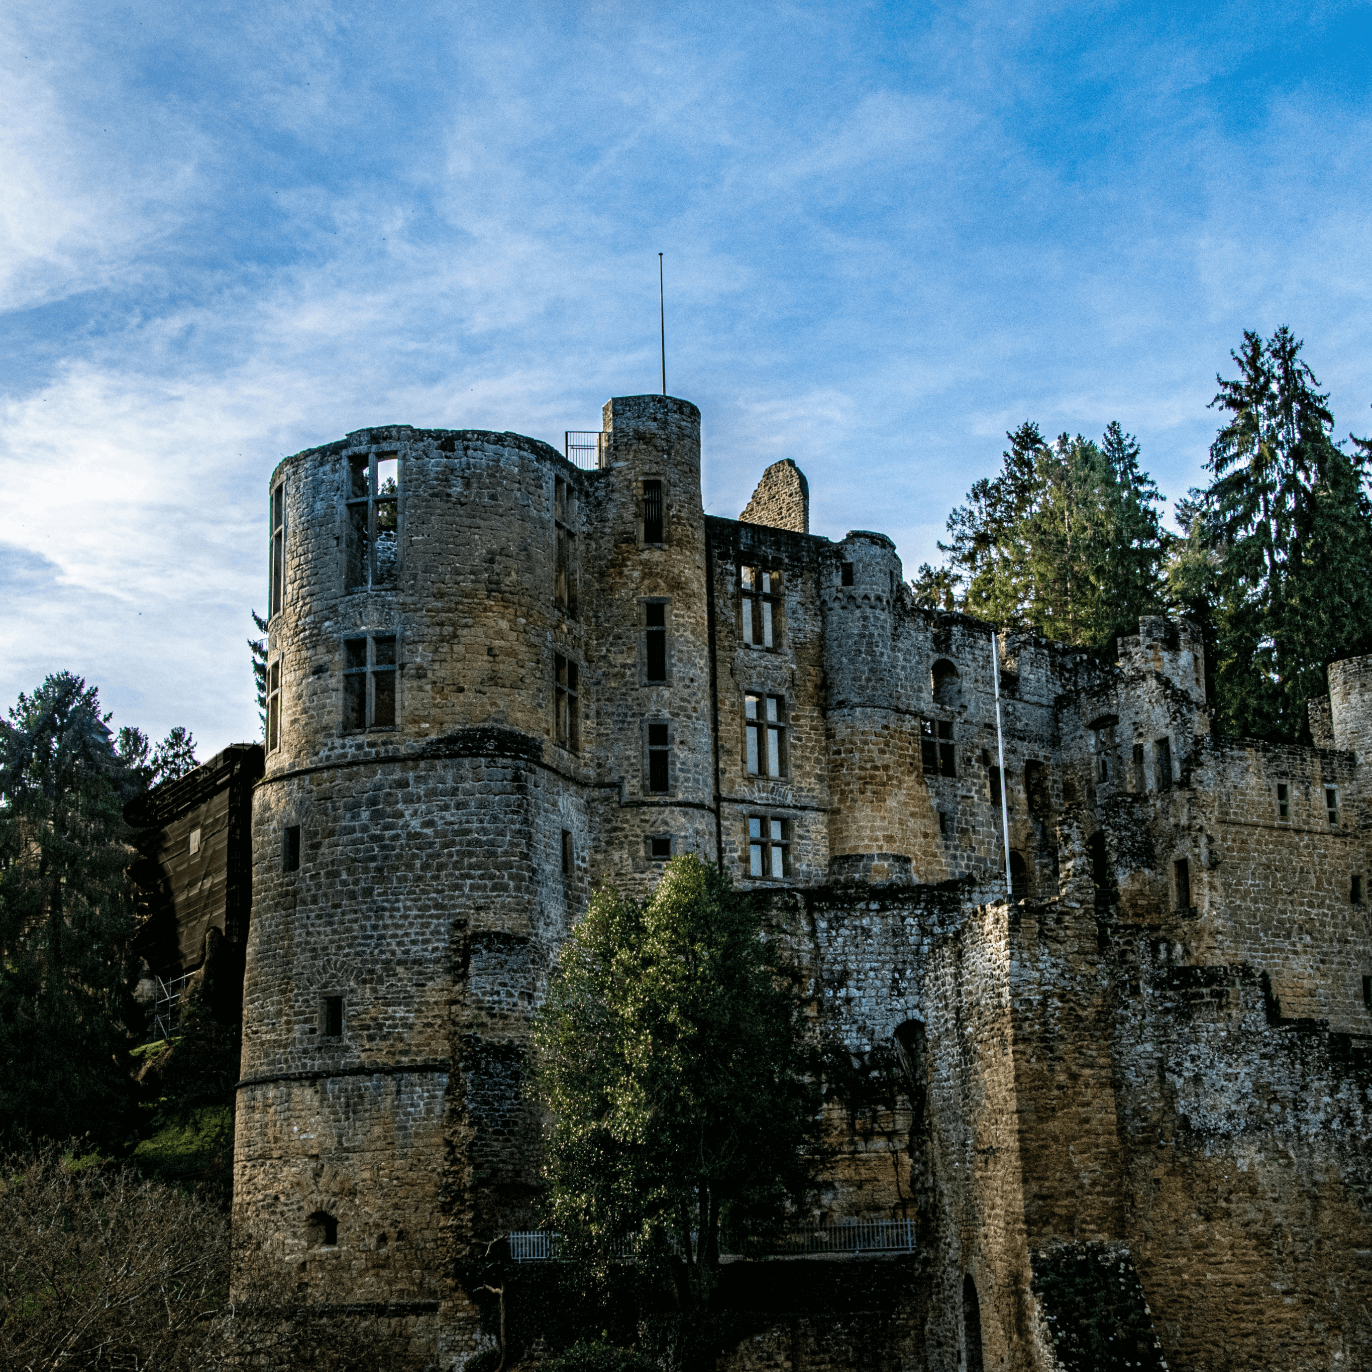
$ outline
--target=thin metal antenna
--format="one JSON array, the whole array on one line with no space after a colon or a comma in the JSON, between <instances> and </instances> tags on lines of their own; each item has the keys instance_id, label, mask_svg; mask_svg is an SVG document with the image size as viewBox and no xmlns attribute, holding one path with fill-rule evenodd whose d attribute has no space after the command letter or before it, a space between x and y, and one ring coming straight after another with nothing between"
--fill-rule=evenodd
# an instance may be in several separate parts
<instances>
[{"instance_id":1,"label":"thin metal antenna","mask_svg":"<svg viewBox=\"0 0 1372 1372\"><path fill-rule=\"evenodd\" d=\"M661 364L662 386L663 397L667 395L665 372L665 313L663 289L663 253L659 252L659 259L660 313Z\"/></svg>"}]
</instances>

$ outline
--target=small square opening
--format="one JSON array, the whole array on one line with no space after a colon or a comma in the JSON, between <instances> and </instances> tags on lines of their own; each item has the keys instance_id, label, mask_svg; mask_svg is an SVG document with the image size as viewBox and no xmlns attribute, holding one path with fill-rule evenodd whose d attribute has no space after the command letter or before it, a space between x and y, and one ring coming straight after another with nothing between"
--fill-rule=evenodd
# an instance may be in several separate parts
<instances>
[{"instance_id":1,"label":"small square opening","mask_svg":"<svg viewBox=\"0 0 1372 1372\"><path fill-rule=\"evenodd\" d=\"M670 836L654 836L649 838L649 856L654 860L668 860L672 855L672 840Z\"/></svg>"}]
</instances>

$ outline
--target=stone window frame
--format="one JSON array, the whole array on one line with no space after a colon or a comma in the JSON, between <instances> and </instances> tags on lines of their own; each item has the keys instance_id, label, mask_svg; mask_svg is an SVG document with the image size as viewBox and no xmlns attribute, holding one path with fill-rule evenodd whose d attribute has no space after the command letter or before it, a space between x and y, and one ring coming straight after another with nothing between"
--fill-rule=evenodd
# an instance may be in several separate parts
<instances>
[{"instance_id":1,"label":"stone window frame","mask_svg":"<svg viewBox=\"0 0 1372 1372\"><path fill-rule=\"evenodd\" d=\"M784 610L784 569L758 562L739 563L739 642L751 650L777 652L781 646Z\"/></svg>"},{"instance_id":2,"label":"stone window frame","mask_svg":"<svg viewBox=\"0 0 1372 1372\"><path fill-rule=\"evenodd\" d=\"M399 576L403 501L402 461L399 449L383 445L375 448L353 449L344 454L343 545L344 555L343 584L345 595L371 591L393 591ZM391 527L385 531L394 534L394 556L384 580L377 572L378 519L391 521ZM353 580L355 540L360 532L364 542L366 566L362 580ZM386 491L379 475L380 465L395 462L393 490ZM365 459L364 490L358 490L358 477L363 474L361 459ZM359 528L358 515L365 527Z\"/></svg>"},{"instance_id":3,"label":"stone window frame","mask_svg":"<svg viewBox=\"0 0 1372 1372\"><path fill-rule=\"evenodd\" d=\"M284 607L286 536L286 481L284 477L273 486L269 499L269 574L268 623Z\"/></svg>"},{"instance_id":4,"label":"stone window frame","mask_svg":"<svg viewBox=\"0 0 1372 1372\"><path fill-rule=\"evenodd\" d=\"M672 835L659 833L645 835L645 856L649 862L666 862L673 856L674 840Z\"/></svg>"},{"instance_id":5,"label":"stone window frame","mask_svg":"<svg viewBox=\"0 0 1372 1372\"><path fill-rule=\"evenodd\" d=\"M672 763L674 732L671 719L658 715L645 718L642 723L641 760L642 794L668 797L674 794L674 770ZM652 785L654 754L665 755L666 776L665 787L654 789Z\"/></svg>"},{"instance_id":6,"label":"stone window frame","mask_svg":"<svg viewBox=\"0 0 1372 1372\"><path fill-rule=\"evenodd\" d=\"M1092 767L1093 781L1097 784L1115 784L1119 780L1115 774L1119 770L1117 729L1120 722L1116 715L1104 715L1096 718L1087 725L1093 762Z\"/></svg>"},{"instance_id":7,"label":"stone window frame","mask_svg":"<svg viewBox=\"0 0 1372 1372\"><path fill-rule=\"evenodd\" d=\"M321 992L319 996L318 1009L318 1032L320 1039L341 1043L346 1042L348 1037L347 1030L348 1023L346 994L340 989Z\"/></svg>"},{"instance_id":8,"label":"stone window frame","mask_svg":"<svg viewBox=\"0 0 1372 1372\"><path fill-rule=\"evenodd\" d=\"M301 825L297 823L283 826L282 835L282 872L287 874L300 871L301 862Z\"/></svg>"},{"instance_id":9,"label":"stone window frame","mask_svg":"<svg viewBox=\"0 0 1372 1372\"><path fill-rule=\"evenodd\" d=\"M1324 791L1326 813L1330 827L1338 827L1340 810L1338 789L1337 785L1325 783L1323 787Z\"/></svg>"},{"instance_id":10,"label":"stone window frame","mask_svg":"<svg viewBox=\"0 0 1372 1372\"><path fill-rule=\"evenodd\" d=\"M279 653L274 660L270 661L267 668L266 685L267 702L265 732L265 751L270 754L277 750L281 743L281 685L283 658Z\"/></svg>"},{"instance_id":11,"label":"stone window frame","mask_svg":"<svg viewBox=\"0 0 1372 1372\"><path fill-rule=\"evenodd\" d=\"M565 876L573 875L575 870L575 844L573 835L571 830L562 827L560 831L560 852L561 874Z\"/></svg>"},{"instance_id":12,"label":"stone window frame","mask_svg":"<svg viewBox=\"0 0 1372 1372\"><path fill-rule=\"evenodd\" d=\"M1173 754L1170 735L1166 735L1155 740L1153 744L1153 753L1155 780L1155 789L1160 793L1171 791L1176 783L1174 773Z\"/></svg>"},{"instance_id":13,"label":"stone window frame","mask_svg":"<svg viewBox=\"0 0 1372 1372\"><path fill-rule=\"evenodd\" d=\"M790 721L784 695L763 690L746 690L744 694L743 769L745 778L755 777L761 780L780 780L790 776ZM774 757L778 770L770 770ZM763 770L764 755L768 770ZM755 760L756 766L749 766Z\"/></svg>"},{"instance_id":14,"label":"stone window frame","mask_svg":"<svg viewBox=\"0 0 1372 1372\"><path fill-rule=\"evenodd\" d=\"M746 879L771 882L791 880L793 873L792 846L794 842L794 822L787 816L764 813L748 814L745 820L746 839L741 861ZM774 870L779 856L782 869L780 875Z\"/></svg>"},{"instance_id":15,"label":"stone window frame","mask_svg":"<svg viewBox=\"0 0 1372 1372\"><path fill-rule=\"evenodd\" d=\"M320 1209L313 1212L307 1219L307 1245L312 1250L332 1250L338 1248L338 1218L326 1210Z\"/></svg>"},{"instance_id":16,"label":"stone window frame","mask_svg":"<svg viewBox=\"0 0 1372 1372\"><path fill-rule=\"evenodd\" d=\"M401 636L395 628L364 628L342 636L343 664L343 704L341 732L345 736L398 732L401 715ZM362 707L363 724L350 724L350 681L364 679ZM390 685L390 723L384 722L386 699L384 691L378 697L378 679ZM391 661L378 660L378 644L390 644ZM358 642L365 642L364 660L359 663L350 648ZM377 722L378 712L383 722Z\"/></svg>"},{"instance_id":17,"label":"stone window frame","mask_svg":"<svg viewBox=\"0 0 1372 1372\"><path fill-rule=\"evenodd\" d=\"M578 520L580 501L579 488L570 476L555 474L553 507L554 519L554 603L572 620L578 619L579 597Z\"/></svg>"},{"instance_id":18,"label":"stone window frame","mask_svg":"<svg viewBox=\"0 0 1372 1372\"><path fill-rule=\"evenodd\" d=\"M665 548L670 541L669 500L669 484L665 473L648 471L641 474L637 484L637 507L636 511L638 543L640 548ZM648 540L648 510L649 488L652 483L656 483L661 502L659 528L661 539Z\"/></svg>"},{"instance_id":19,"label":"stone window frame","mask_svg":"<svg viewBox=\"0 0 1372 1372\"><path fill-rule=\"evenodd\" d=\"M672 682L671 598L663 596L639 597L639 670L640 684L646 686L668 685ZM652 665L651 635L661 632L662 663L663 675L659 677L650 676L649 672ZM651 617L650 608L661 607L663 623L659 626L648 623Z\"/></svg>"},{"instance_id":20,"label":"stone window frame","mask_svg":"<svg viewBox=\"0 0 1372 1372\"><path fill-rule=\"evenodd\" d=\"M925 776L938 776L956 779L958 774L956 752L955 721L921 717L918 722L920 742L921 770Z\"/></svg>"},{"instance_id":21,"label":"stone window frame","mask_svg":"<svg viewBox=\"0 0 1372 1372\"><path fill-rule=\"evenodd\" d=\"M961 676L956 664L949 657L941 656L931 664L930 675L931 700L936 708L952 711L957 711L962 705L962 687Z\"/></svg>"},{"instance_id":22,"label":"stone window frame","mask_svg":"<svg viewBox=\"0 0 1372 1372\"><path fill-rule=\"evenodd\" d=\"M580 752L581 734L581 666L570 653L555 652L553 662L554 741L559 746L574 754Z\"/></svg>"},{"instance_id":23,"label":"stone window frame","mask_svg":"<svg viewBox=\"0 0 1372 1372\"><path fill-rule=\"evenodd\" d=\"M1274 783L1274 801L1278 821L1290 820L1291 785L1289 781L1279 781Z\"/></svg>"}]
</instances>

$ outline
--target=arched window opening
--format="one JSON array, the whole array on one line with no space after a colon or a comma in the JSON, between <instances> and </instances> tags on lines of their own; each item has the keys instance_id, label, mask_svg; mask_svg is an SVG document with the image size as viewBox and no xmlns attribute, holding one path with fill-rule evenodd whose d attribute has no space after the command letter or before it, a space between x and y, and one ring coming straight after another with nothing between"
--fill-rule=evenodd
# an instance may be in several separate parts
<instances>
[{"instance_id":1,"label":"arched window opening","mask_svg":"<svg viewBox=\"0 0 1372 1372\"><path fill-rule=\"evenodd\" d=\"M945 708L957 708L961 703L961 691L959 675L955 664L947 659L940 659L933 664L932 673L933 697L935 704Z\"/></svg>"},{"instance_id":2,"label":"arched window opening","mask_svg":"<svg viewBox=\"0 0 1372 1372\"><path fill-rule=\"evenodd\" d=\"M966 1372L984 1372L984 1365L979 1300L974 1280L970 1273L964 1275L963 1292L964 1334L966 1349Z\"/></svg>"},{"instance_id":3,"label":"arched window opening","mask_svg":"<svg viewBox=\"0 0 1372 1372\"><path fill-rule=\"evenodd\" d=\"M1027 763L1024 772L1024 783L1028 807L1031 814L1040 819L1046 819L1050 816L1051 808L1047 769L1041 761L1034 760Z\"/></svg>"},{"instance_id":4,"label":"arched window opening","mask_svg":"<svg viewBox=\"0 0 1372 1372\"><path fill-rule=\"evenodd\" d=\"M336 1217L323 1211L316 1211L307 1220L307 1239L310 1247L337 1247L338 1222Z\"/></svg>"},{"instance_id":5,"label":"arched window opening","mask_svg":"<svg viewBox=\"0 0 1372 1372\"><path fill-rule=\"evenodd\" d=\"M1029 893L1029 884L1027 866L1024 858L1018 851L1011 851L1010 857L1011 897L1015 900L1026 898Z\"/></svg>"}]
</instances>

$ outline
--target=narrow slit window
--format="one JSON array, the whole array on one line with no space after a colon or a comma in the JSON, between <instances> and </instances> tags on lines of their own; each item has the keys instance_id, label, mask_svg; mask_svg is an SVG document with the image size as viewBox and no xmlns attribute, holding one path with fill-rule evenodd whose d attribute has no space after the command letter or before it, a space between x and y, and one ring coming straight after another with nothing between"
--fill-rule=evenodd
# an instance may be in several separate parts
<instances>
[{"instance_id":1,"label":"narrow slit window","mask_svg":"<svg viewBox=\"0 0 1372 1372\"><path fill-rule=\"evenodd\" d=\"M281 675L281 662L279 658L268 668L268 699L267 703L266 742L268 752L274 751L280 744L280 727L281 705L280 695Z\"/></svg>"},{"instance_id":2,"label":"narrow slit window","mask_svg":"<svg viewBox=\"0 0 1372 1372\"><path fill-rule=\"evenodd\" d=\"M269 619L281 609L284 603L285 513L284 482L278 484L273 491L271 501L269 613Z\"/></svg>"},{"instance_id":3,"label":"narrow slit window","mask_svg":"<svg viewBox=\"0 0 1372 1372\"><path fill-rule=\"evenodd\" d=\"M1022 854L1016 851L1011 851L1009 863L1010 867L1011 898L1015 900L1023 899L1029 895L1029 881L1027 865Z\"/></svg>"},{"instance_id":4,"label":"narrow slit window","mask_svg":"<svg viewBox=\"0 0 1372 1372\"><path fill-rule=\"evenodd\" d=\"M565 829L561 831L561 870L564 875L572 874L574 863L574 857L572 837L571 831Z\"/></svg>"},{"instance_id":5,"label":"narrow slit window","mask_svg":"<svg viewBox=\"0 0 1372 1372\"><path fill-rule=\"evenodd\" d=\"M1338 822L1338 800L1336 787L1325 787L1325 802L1327 811L1328 821L1331 826L1336 826Z\"/></svg>"},{"instance_id":6,"label":"narrow slit window","mask_svg":"<svg viewBox=\"0 0 1372 1372\"><path fill-rule=\"evenodd\" d=\"M1356 905L1361 905L1363 901L1363 880L1361 874L1355 874L1351 877L1350 890L1350 903Z\"/></svg>"},{"instance_id":7,"label":"narrow slit window","mask_svg":"<svg viewBox=\"0 0 1372 1372\"><path fill-rule=\"evenodd\" d=\"M1192 905L1191 888L1188 859L1183 858L1174 861L1174 873L1176 904L1178 909L1189 910Z\"/></svg>"},{"instance_id":8,"label":"narrow slit window","mask_svg":"<svg viewBox=\"0 0 1372 1372\"><path fill-rule=\"evenodd\" d=\"M1364 975L1362 979L1363 999L1365 1007L1372 1011L1372 976Z\"/></svg>"},{"instance_id":9,"label":"narrow slit window","mask_svg":"<svg viewBox=\"0 0 1372 1372\"><path fill-rule=\"evenodd\" d=\"M647 725L648 779L649 793L664 794L669 791L670 779L669 760L670 756L668 723L663 722L652 722Z\"/></svg>"},{"instance_id":10,"label":"narrow slit window","mask_svg":"<svg viewBox=\"0 0 1372 1372\"><path fill-rule=\"evenodd\" d=\"M644 679L650 683L658 683L667 681L667 606L665 602L649 602L645 604L644 655Z\"/></svg>"},{"instance_id":11,"label":"narrow slit window","mask_svg":"<svg viewBox=\"0 0 1372 1372\"><path fill-rule=\"evenodd\" d=\"M1276 788L1278 818L1289 819L1289 788L1287 783L1278 783Z\"/></svg>"},{"instance_id":12,"label":"narrow slit window","mask_svg":"<svg viewBox=\"0 0 1372 1372\"><path fill-rule=\"evenodd\" d=\"M371 728L384 729L394 728L397 720L397 639L393 634L344 639L344 732L360 732Z\"/></svg>"},{"instance_id":13,"label":"narrow slit window","mask_svg":"<svg viewBox=\"0 0 1372 1372\"><path fill-rule=\"evenodd\" d=\"M300 825L291 825L285 827L284 834L283 857L283 871L288 872L294 872L300 869Z\"/></svg>"},{"instance_id":14,"label":"narrow slit window","mask_svg":"<svg viewBox=\"0 0 1372 1372\"><path fill-rule=\"evenodd\" d=\"M748 775L778 777L786 775L788 767L787 728L783 698L779 696L750 694L745 694L745 729L746 767Z\"/></svg>"},{"instance_id":15,"label":"narrow slit window","mask_svg":"<svg viewBox=\"0 0 1372 1372\"><path fill-rule=\"evenodd\" d=\"M644 480L642 488L643 496L643 543L648 544L660 544L664 542L663 484L661 480Z\"/></svg>"},{"instance_id":16,"label":"narrow slit window","mask_svg":"<svg viewBox=\"0 0 1372 1372\"><path fill-rule=\"evenodd\" d=\"M399 463L395 454L351 454L348 460L346 582L347 589L389 588L395 584L398 564Z\"/></svg>"},{"instance_id":17,"label":"narrow slit window","mask_svg":"<svg viewBox=\"0 0 1372 1372\"><path fill-rule=\"evenodd\" d=\"M1134 790L1141 792L1146 790L1145 765L1145 751L1143 743L1135 743L1132 749L1132 762L1134 777Z\"/></svg>"},{"instance_id":18,"label":"narrow slit window","mask_svg":"<svg viewBox=\"0 0 1372 1372\"><path fill-rule=\"evenodd\" d=\"M757 567L742 567L741 572L741 622L743 642L747 646L771 649L777 646L777 608L780 591L781 573Z\"/></svg>"},{"instance_id":19,"label":"narrow slit window","mask_svg":"<svg viewBox=\"0 0 1372 1372\"><path fill-rule=\"evenodd\" d=\"M854 563L845 561L841 563L840 571L841 573L841 586L850 587L854 585Z\"/></svg>"},{"instance_id":20,"label":"narrow slit window","mask_svg":"<svg viewBox=\"0 0 1372 1372\"><path fill-rule=\"evenodd\" d=\"M993 805L999 807L1002 801L1001 782L1001 772L999 767L994 766L989 769L990 789L990 798Z\"/></svg>"},{"instance_id":21,"label":"narrow slit window","mask_svg":"<svg viewBox=\"0 0 1372 1372\"><path fill-rule=\"evenodd\" d=\"M577 507L577 492L575 486L565 478L557 477L555 481L554 513L555 517L555 603L575 620L578 612Z\"/></svg>"},{"instance_id":22,"label":"narrow slit window","mask_svg":"<svg viewBox=\"0 0 1372 1372\"><path fill-rule=\"evenodd\" d=\"M765 880L782 880L790 875L790 820L754 815L748 819L748 873L750 877Z\"/></svg>"},{"instance_id":23,"label":"narrow slit window","mask_svg":"<svg viewBox=\"0 0 1372 1372\"><path fill-rule=\"evenodd\" d=\"M558 744L572 751L579 750L579 670L576 661L561 655L555 655L555 736Z\"/></svg>"},{"instance_id":24,"label":"narrow slit window","mask_svg":"<svg viewBox=\"0 0 1372 1372\"><path fill-rule=\"evenodd\" d=\"M323 1000L323 1033L325 1037L336 1038L341 1037L343 1033L343 1016L344 1004L342 996L326 996Z\"/></svg>"},{"instance_id":25,"label":"narrow slit window","mask_svg":"<svg viewBox=\"0 0 1372 1372\"><path fill-rule=\"evenodd\" d=\"M1154 747L1156 780L1156 787L1159 792L1171 790L1173 780L1170 741L1167 737L1155 741Z\"/></svg>"},{"instance_id":26,"label":"narrow slit window","mask_svg":"<svg viewBox=\"0 0 1372 1372\"><path fill-rule=\"evenodd\" d=\"M943 811L938 812L939 831L941 837L947 837L950 831L949 817L947 813Z\"/></svg>"}]
</instances>

